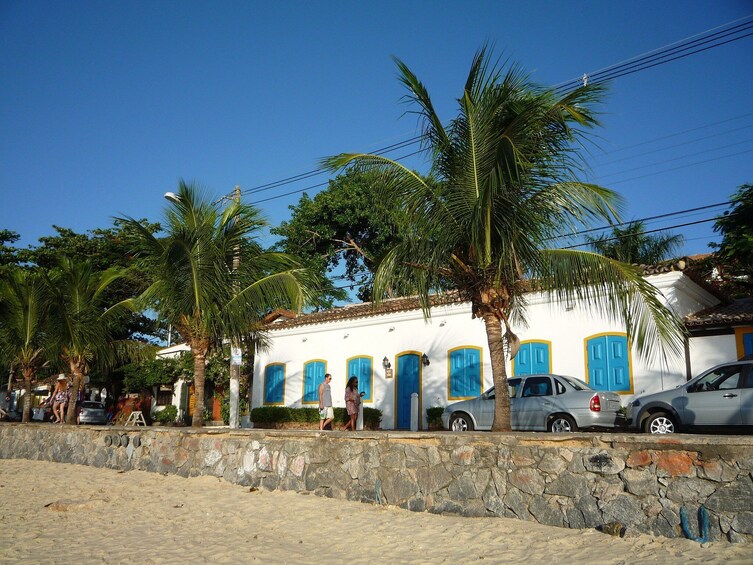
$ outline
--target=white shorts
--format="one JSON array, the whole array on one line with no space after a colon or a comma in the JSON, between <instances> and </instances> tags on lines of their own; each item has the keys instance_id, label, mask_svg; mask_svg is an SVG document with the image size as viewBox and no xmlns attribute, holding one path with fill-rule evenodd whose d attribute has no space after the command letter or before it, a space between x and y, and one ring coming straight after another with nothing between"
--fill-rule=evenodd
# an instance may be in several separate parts
<instances>
[{"instance_id":1,"label":"white shorts","mask_svg":"<svg viewBox=\"0 0 753 565\"><path fill-rule=\"evenodd\" d=\"M319 410L319 414L320 420L332 419L334 418L334 414L333 407L329 406L331 407L325 407Z\"/></svg>"}]
</instances>

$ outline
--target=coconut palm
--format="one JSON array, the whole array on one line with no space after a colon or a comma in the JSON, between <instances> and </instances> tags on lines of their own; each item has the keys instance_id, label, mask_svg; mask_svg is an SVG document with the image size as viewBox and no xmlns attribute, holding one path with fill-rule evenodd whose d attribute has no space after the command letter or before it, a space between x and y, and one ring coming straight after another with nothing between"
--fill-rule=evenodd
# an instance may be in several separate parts
<instances>
[{"instance_id":1,"label":"coconut palm","mask_svg":"<svg viewBox=\"0 0 753 565\"><path fill-rule=\"evenodd\" d=\"M7 360L21 372L24 381L25 399L22 422L30 421L31 412L32 386L36 379L40 370L47 366L49 362L46 356L45 341L48 337L46 330L50 305L48 288L44 278L35 272L15 268L7 272L0 284L0 349Z\"/></svg>"},{"instance_id":2,"label":"coconut palm","mask_svg":"<svg viewBox=\"0 0 753 565\"><path fill-rule=\"evenodd\" d=\"M647 234L644 221L639 220L628 222L624 227L614 226L611 233L593 237L587 236L587 240L593 250L603 255L626 263L650 265L672 258L679 250L684 240L683 235L665 233Z\"/></svg>"},{"instance_id":3,"label":"coconut palm","mask_svg":"<svg viewBox=\"0 0 753 565\"><path fill-rule=\"evenodd\" d=\"M152 308L178 331L193 352L195 403L192 426L203 426L205 366L209 352L227 339L240 343L252 332L258 331L262 317L276 307L299 309L306 296L305 273L292 258L284 254L265 252L254 239L265 224L256 208L232 200L224 208L203 198L196 187L182 181L166 213L165 238L155 237L133 219L124 219L140 233L141 247L136 251L151 278L151 284L141 296L142 304Z\"/></svg>"},{"instance_id":4,"label":"coconut palm","mask_svg":"<svg viewBox=\"0 0 753 565\"><path fill-rule=\"evenodd\" d=\"M73 377L71 396L66 414L66 423L75 424L77 398L85 383L85 377L93 366L113 366L116 361L137 357L136 352L147 345L131 341L113 340L112 335L113 323L119 311L124 309L122 304L110 306L104 303L104 292L113 283L125 275L120 268L111 268L104 271L95 270L90 261L75 259L63 256L50 276L49 284L53 294L53 325L51 333L61 360L68 366Z\"/></svg>"},{"instance_id":5,"label":"coconut palm","mask_svg":"<svg viewBox=\"0 0 753 565\"><path fill-rule=\"evenodd\" d=\"M402 209L407 219L406 231L413 234L389 252L379 266L375 279L375 300L382 298L385 289L397 282L414 284L428 317L431 291L453 290L472 303L472 315L485 323L495 390L507 391L506 355L514 358L520 342L511 327L525 323L526 293L535 290L552 293L563 302L568 298L623 322L641 356L681 352L682 323L662 305L656 289L633 267L591 252L550 248L554 240L595 221L614 221L622 202L611 190L577 180L583 169L582 153L588 129L598 124L593 107L603 96L603 86L586 85L564 94L535 85L516 65L490 64L485 47L476 54L460 98L457 116L446 127L435 110L426 88L402 61L396 60L401 81L408 90L406 97L423 123L423 147L431 159L432 169L429 181L401 164L381 156L366 154L342 154L323 161L334 171L350 165L382 173L384 200ZM510 431L509 395L497 393L493 431Z\"/></svg>"}]
</instances>

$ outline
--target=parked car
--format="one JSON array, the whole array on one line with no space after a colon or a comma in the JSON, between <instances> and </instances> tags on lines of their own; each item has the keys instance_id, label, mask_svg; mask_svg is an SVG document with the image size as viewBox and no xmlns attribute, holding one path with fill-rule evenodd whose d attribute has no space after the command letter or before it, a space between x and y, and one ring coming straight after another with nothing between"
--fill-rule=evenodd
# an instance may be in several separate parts
<instances>
[{"instance_id":1,"label":"parked car","mask_svg":"<svg viewBox=\"0 0 753 565\"><path fill-rule=\"evenodd\" d=\"M630 404L628 418L630 428L654 434L674 433L681 430L722 427L753 427L753 359L717 365L677 388L638 397Z\"/></svg>"},{"instance_id":2,"label":"parked car","mask_svg":"<svg viewBox=\"0 0 753 565\"><path fill-rule=\"evenodd\" d=\"M79 419L79 424L101 424L103 425L107 423L107 416L105 406L102 402L92 401L83 401L80 408Z\"/></svg>"},{"instance_id":3,"label":"parked car","mask_svg":"<svg viewBox=\"0 0 753 565\"><path fill-rule=\"evenodd\" d=\"M619 395L613 392L595 391L583 382L572 377L549 374L539 374L508 379L508 390L510 398L512 430L521 430L564 432L573 432L579 429L596 427L613 428L624 424L624 416L620 409L621 403ZM478 430L490 430L493 422L495 406L495 391L493 386L479 397L454 403L447 406L442 415L443 428L455 431Z\"/></svg>"}]
</instances>

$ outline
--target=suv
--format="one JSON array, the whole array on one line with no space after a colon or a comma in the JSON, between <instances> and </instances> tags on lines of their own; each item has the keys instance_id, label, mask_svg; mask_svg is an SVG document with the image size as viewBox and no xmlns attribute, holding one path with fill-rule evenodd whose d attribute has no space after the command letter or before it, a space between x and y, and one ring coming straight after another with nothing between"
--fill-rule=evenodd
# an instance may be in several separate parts
<instances>
[{"instance_id":1,"label":"suv","mask_svg":"<svg viewBox=\"0 0 753 565\"><path fill-rule=\"evenodd\" d=\"M630 428L654 434L662 434L673 433L682 429L721 427L753 426L753 360L746 359L736 362L721 364L712 368L677 388L639 397L630 404L628 419Z\"/></svg>"}]
</instances>

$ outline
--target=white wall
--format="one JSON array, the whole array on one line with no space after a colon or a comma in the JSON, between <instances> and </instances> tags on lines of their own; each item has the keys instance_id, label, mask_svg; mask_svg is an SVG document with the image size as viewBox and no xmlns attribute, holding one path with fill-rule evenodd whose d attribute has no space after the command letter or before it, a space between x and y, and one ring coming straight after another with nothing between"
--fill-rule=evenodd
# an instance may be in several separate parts
<instances>
[{"instance_id":1,"label":"white wall","mask_svg":"<svg viewBox=\"0 0 753 565\"><path fill-rule=\"evenodd\" d=\"M735 339L735 335L726 335L724 336L716 336L696 337L690 340L690 366L693 377L698 375L707 369L718 364L738 359Z\"/></svg>"},{"instance_id":2,"label":"white wall","mask_svg":"<svg viewBox=\"0 0 753 565\"><path fill-rule=\"evenodd\" d=\"M395 370L397 354L406 351L426 353L432 364L423 368L421 397L422 427L426 426L426 407L448 405L448 350L462 345L482 347L484 391L493 384L484 322L471 317L470 304L433 308L431 320L425 321L420 311L382 315L361 319L331 322L271 331L272 345L268 351L257 354L253 390L253 407L262 406L265 368L268 363L285 363L286 369L284 405L301 407L303 363L313 359L327 360L327 371L333 375L332 387L334 406L344 406L344 390L347 379L346 360L357 355L373 356L374 380L373 401L364 406L379 408L383 413L382 428L394 428L395 379L386 379L381 360L386 356ZM552 372L571 376L586 381L585 338L608 332L624 333L624 327L589 310L582 304L573 304L571 310L552 303L544 295L528 295L527 327L520 324L513 328L521 340L545 340L551 342ZM669 305L681 316L715 304L718 300L679 273L668 273L648 278L664 294ZM634 394L647 393L674 387L685 381L685 358L674 359L668 370L659 363L643 361L633 349L631 357ZM623 394L623 404L627 404L634 395ZM734 352L725 358L734 359ZM506 370L511 374L509 361Z\"/></svg>"}]
</instances>

